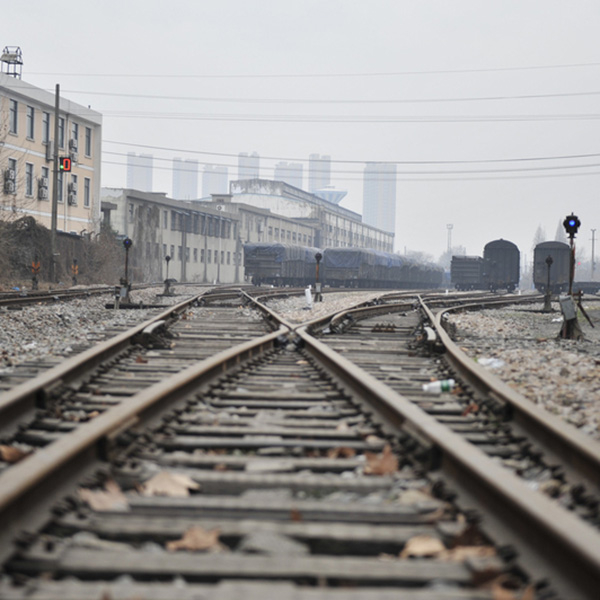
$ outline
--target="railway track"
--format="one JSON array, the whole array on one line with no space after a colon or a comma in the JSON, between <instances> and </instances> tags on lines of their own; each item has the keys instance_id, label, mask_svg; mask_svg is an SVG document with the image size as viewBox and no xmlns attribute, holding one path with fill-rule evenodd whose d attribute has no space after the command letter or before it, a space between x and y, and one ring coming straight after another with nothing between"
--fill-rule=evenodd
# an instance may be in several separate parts
<instances>
[{"instance_id":1,"label":"railway track","mask_svg":"<svg viewBox=\"0 0 600 600\"><path fill-rule=\"evenodd\" d=\"M120 399L60 437L42 426L38 439L42 450L0 472L0 539L6 577L0 587L0 596L12 599L89 598L351 598L470 599L594 598L600 565L598 534L585 521L531 490L497 461L501 455L479 450L502 447L506 440L492 429L460 431L459 424L472 425L476 410L467 412L459 400L421 395L420 402L406 398L407 388L420 388L432 361L413 349L401 354L391 337L400 337L404 345L420 325L413 298L398 306L376 306L370 310L401 310L374 325L347 314L328 324L329 330L362 327L363 338L334 351L301 328L269 314L266 321L253 319L255 329L245 337L231 307L208 304L199 310L214 312L197 330L189 318L176 321L177 346L148 350L146 363L130 356L123 366L106 372L99 381L88 380L88 402L107 396ZM362 368L356 366L367 348L369 359ZM326 335L331 343L345 334Z\"/></svg>"}]
</instances>

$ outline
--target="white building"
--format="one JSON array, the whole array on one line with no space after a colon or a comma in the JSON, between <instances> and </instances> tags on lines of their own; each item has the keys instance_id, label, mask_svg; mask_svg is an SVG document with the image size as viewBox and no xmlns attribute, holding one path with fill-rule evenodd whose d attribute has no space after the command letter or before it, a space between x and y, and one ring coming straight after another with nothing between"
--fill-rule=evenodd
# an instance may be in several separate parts
<instances>
[{"instance_id":1,"label":"white building","mask_svg":"<svg viewBox=\"0 0 600 600\"><path fill-rule=\"evenodd\" d=\"M363 219L365 223L394 234L395 229L396 207L396 165L388 163L377 163L373 162L366 165L364 172L363 203Z\"/></svg>"},{"instance_id":2,"label":"white building","mask_svg":"<svg viewBox=\"0 0 600 600\"><path fill-rule=\"evenodd\" d=\"M127 152L127 187L131 189L136 189L147 192L152 192L153 186L153 156L149 154L138 154L131 152Z\"/></svg>"}]
</instances>

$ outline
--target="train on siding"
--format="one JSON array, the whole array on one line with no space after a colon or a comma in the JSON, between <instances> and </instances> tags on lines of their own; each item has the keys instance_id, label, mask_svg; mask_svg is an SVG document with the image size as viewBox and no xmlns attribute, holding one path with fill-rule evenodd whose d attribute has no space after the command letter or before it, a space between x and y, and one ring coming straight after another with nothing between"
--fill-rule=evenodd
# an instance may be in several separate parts
<instances>
[{"instance_id":1,"label":"train on siding","mask_svg":"<svg viewBox=\"0 0 600 600\"><path fill-rule=\"evenodd\" d=\"M557 294L568 291L569 285L569 276L571 249L567 243L556 241L538 243L534 250L533 280L535 288L542 293L545 293L548 287L548 274L550 277L550 290L553 294ZM574 281L573 286L574 293L580 291L591 294L597 294L600 290L600 281ZM549 274L547 261L548 256L552 258Z\"/></svg>"},{"instance_id":2,"label":"train on siding","mask_svg":"<svg viewBox=\"0 0 600 600\"><path fill-rule=\"evenodd\" d=\"M453 256L451 260L451 281L458 290L486 290L495 291L501 289L505 289L510 292L514 291L518 286L520 278L520 253L518 248L513 242L502 239L489 242L484 248L483 257L475 256Z\"/></svg>"},{"instance_id":3,"label":"train on siding","mask_svg":"<svg viewBox=\"0 0 600 600\"><path fill-rule=\"evenodd\" d=\"M398 255L362 248L327 248L323 250L278 243L246 243L244 247L245 273L247 278L257 285L264 283L279 286L304 286L316 283L316 253L322 254L319 278L323 284L333 287L358 288L427 289L440 287L444 271L438 266L427 263L420 263Z\"/></svg>"}]
</instances>

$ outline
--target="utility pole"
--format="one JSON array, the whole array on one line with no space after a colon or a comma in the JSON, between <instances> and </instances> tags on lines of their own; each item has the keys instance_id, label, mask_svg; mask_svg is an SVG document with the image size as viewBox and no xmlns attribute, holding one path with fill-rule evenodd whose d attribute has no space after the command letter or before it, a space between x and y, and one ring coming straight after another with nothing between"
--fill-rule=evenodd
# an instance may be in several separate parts
<instances>
[{"instance_id":1,"label":"utility pole","mask_svg":"<svg viewBox=\"0 0 600 600\"><path fill-rule=\"evenodd\" d=\"M453 224L447 224L448 236L448 240L447 245L448 243L447 250L449 257L451 253L451 240L452 234Z\"/></svg>"},{"instance_id":2,"label":"utility pole","mask_svg":"<svg viewBox=\"0 0 600 600\"><path fill-rule=\"evenodd\" d=\"M58 184L59 170L58 166L59 162L58 151L59 119L60 89L60 85L56 83L55 100L54 125L53 158L53 183L52 200L51 221L50 244L50 283L56 283L56 240L57 222L58 200L58 194L59 188Z\"/></svg>"},{"instance_id":3,"label":"utility pole","mask_svg":"<svg viewBox=\"0 0 600 600\"><path fill-rule=\"evenodd\" d=\"M591 242L592 240L592 249L591 268L591 279L594 280L595 264L595 235L596 229L591 229L592 235Z\"/></svg>"}]
</instances>

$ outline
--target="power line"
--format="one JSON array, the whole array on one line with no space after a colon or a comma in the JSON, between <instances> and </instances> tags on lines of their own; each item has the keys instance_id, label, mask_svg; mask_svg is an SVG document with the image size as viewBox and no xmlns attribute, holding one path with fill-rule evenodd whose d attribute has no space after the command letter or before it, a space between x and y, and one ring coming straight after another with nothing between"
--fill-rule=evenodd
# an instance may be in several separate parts
<instances>
[{"instance_id":1,"label":"power line","mask_svg":"<svg viewBox=\"0 0 600 600\"><path fill-rule=\"evenodd\" d=\"M479 177L455 177L451 178L447 177L402 177L403 173L399 172L394 180L400 179L403 182L454 182L477 181L502 180L533 179L541 179L590 176L600 176L600 171L593 171L595 172L577 173L545 174L537 175L491 176ZM363 181L362 177L357 178L347 177L336 177L335 179L339 181ZM127 163L112 161L102 160L102 164L107 164L126 167ZM152 168L156 170L167 171L173 171L170 167L153 166ZM473 173L484 173L487 171L475 171ZM503 171L491 171L494 172L503 173ZM456 172L448 173L443 174L453 174ZM588 165L591 166L600 166L600 165Z\"/></svg>"},{"instance_id":2,"label":"power line","mask_svg":"<svg viewBox=\"0 0 600 600\"><path fill-rule=\"evenodd\" d=\"M360 100L330 99L259 98L204 97L123 93L117 92L88 91L82 90L72 90L64 89L64 93L117 97L167 100L233 103L266 104L408 104L487 101L514 100L574 97L595 96L600 95L600 91L569 92L542 94L524 94L472 97L430 98L398 99L377 99L373 100L365 99Z\"/></svg>"},{"instance_id":3,"label":"power line","mask_svg":"<svg viewBox=\"0 0 600 600\"><path fill-rule=\"evenodd\" d=\"M493 159L461 160L424 160L420 161L390 160L331 160L331 162L343 164L364 164L368 163L417 165L418 164L426 165L431 164L470 164L514 162L535 161L558 160L579 159L600 157L600 153L589 153L585 154L564 155L539 157L521 157L515 158ZM231 158L238 158L240 154L203 151L133 143L110 140L103 140L103 142L118 145L142 148L208 156L215 156ZM309 159L304 158L260 156L261 159L279 161L309 162Z\"/></svg>"},{"instance_id":4,"label":"power line","mask_svg":"<svg viewBox=\"0 0 600 600\"><path fill-rule=\"evenodd\" d=\"M320 78L390 77L418 75L457 74L470 73L502 72L581 68L596 67L600 66L600 61L590 63L571 63L559 65L541 65L463 69L453 69L421 70L388 72L356 73L315 73L303 74L299 73L259 74L173 74L156 73L148 74L133 73L129 74L115 73L76 73L54 72L30 72L31 75L36 75L72 77L157 78L184 79L295 79Z\"/></svg>"},{"instance_id":5,"label":"power line","mask_svg":"<svg viewBox=\"0 0 600 600\"><path fill-rule=\"evenodd\" d=\"M364 124L369 123L380 124L403 123L470 123L493 122L525 122L600 120L600 114L562 115L557 114L549 115L493 115L471 116L414 116L350 115L341 116L335 115L291 115L287 114L279 115L217 114L169 113L131 113L104 111L102 116L112 118L135 118L153 120L173 120L229 122L324 123Z\"/></svg>"}]
</instances>

